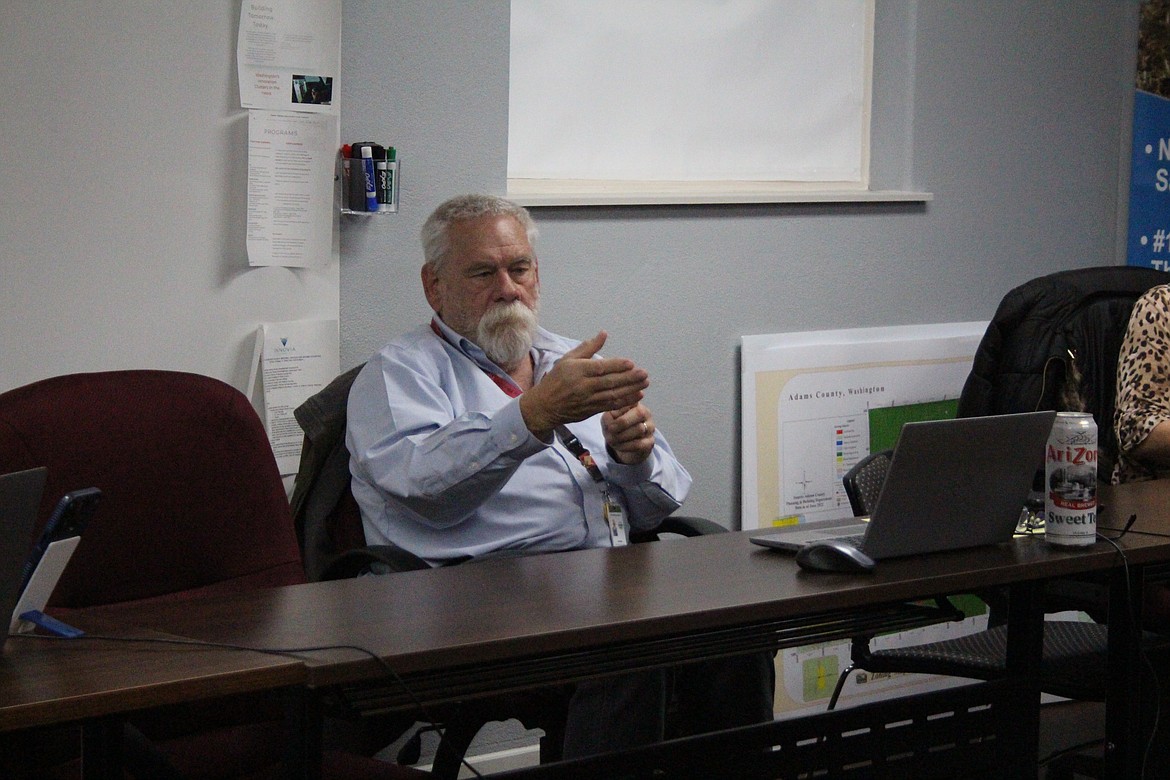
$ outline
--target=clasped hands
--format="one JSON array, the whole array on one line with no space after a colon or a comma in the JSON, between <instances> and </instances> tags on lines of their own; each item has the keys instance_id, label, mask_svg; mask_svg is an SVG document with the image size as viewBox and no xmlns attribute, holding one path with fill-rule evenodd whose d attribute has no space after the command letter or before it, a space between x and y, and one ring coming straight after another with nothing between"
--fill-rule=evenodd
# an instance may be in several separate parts
<instances>
[{"instance_id":1,"label":"clasped hands","mask_svg":"<svg viewBox=\"0 0 1170 780\"><path fill-rule=\"evenodd\" d=\"M602 331L565 354L541 380L520 398L520 409L526 425L533 434L544 441L550 441L555 426L586 419L600 413L603 433L608 446L623 464L635 465L647 460L655 444L653 417L641 400L649 383L648 373L626 358L593 358L606 341L607 333Z\"/></svg>"}]
</instances>

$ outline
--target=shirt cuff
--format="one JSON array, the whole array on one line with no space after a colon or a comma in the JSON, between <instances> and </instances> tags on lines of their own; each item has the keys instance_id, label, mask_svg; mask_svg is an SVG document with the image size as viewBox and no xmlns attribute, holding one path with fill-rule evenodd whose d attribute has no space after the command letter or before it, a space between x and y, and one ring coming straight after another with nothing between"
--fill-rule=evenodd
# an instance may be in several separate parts
<instances>
[{"instance_id":1,"label":"shirt cuff","mask_svg":"<svg viewBox=\"0 0 1170 780\"><path fill-rule=\"evenodd\" d=\"M502 408L494 415L494 435L501 452L514 452L522 458L527 457L550 447L551 443L543 442L527 428L520 410L518 399L514 399Z\"/></svg>"},{"instance_id":2,"label":"shirt cuff","mask_svg":"<svg viewBox=\"0 0 1170 780\"><path fill-rule=\"evenodd\" d=\"M618 460L615 452L607 444L606 453L609 460L606 477L619 486L634 486L649 480L654 472L654 461L657 456L656 448L643 462L633 465L624 464Z\"/></svg>"}]
</instances>

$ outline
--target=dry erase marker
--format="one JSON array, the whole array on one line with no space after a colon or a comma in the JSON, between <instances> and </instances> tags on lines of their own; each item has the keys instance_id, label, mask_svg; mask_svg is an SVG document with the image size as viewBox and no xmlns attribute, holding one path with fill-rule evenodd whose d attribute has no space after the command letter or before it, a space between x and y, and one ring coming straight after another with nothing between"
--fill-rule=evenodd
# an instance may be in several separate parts
<instances>
[{"instance_id":1,"label":"dry erase marker","mask_svg":"<svg viewBox=\"0 0 1170 780\"><path fill-rule=\"evenodd\" d=\"M361 155L361 143L345 144L348 167L350 172L349 185L347 192L347 201L349 210L358 212L366 211L366 194L365 177Z\"/></svg>"},{"instance_id":2,"label":"dry erase marker","mask_svg":"<svg viewBox=\"0 0 1170 780\"><path fill-rule=\"evenodd\" d=\"M378 210L378 204L376 186L375 170L373 156L373 149L368 145L361 146L361 154L365 183L365 190L366 210L372 212Z\"/></svg>"},{"instance_id":3,"label":"dry erase marker","mask_svg":"<svg viewBox=\"0 0 1170 780\"><path fill-rule=\"evenodd\" d=\"M389 186L391 178L384 148L379 148L375 154L376 188L376 192L379 212L388 211L389 195L390 195Z\"/></svg>"},{"instance_id":4,"label":"dry erase marker","mask_svg":"<svg viewBox=\"0 0 1170 780\"><path fill-rule=\"evenodd\" d=\"M378 210L382 212L393 212L397 211L396 173L397 169L396 155L394 147L385 147L384 158L375 162L378 175L377 187L378 204Z\"/></svg>"},{"instance_id":5,"label":"dry erase marker","mask_svg":"<svg viewBox=\"0 0 1170 780\"><path fill-rule=\"evenodd\" d=\"M387 152L388 166L390 174L389 191L389 196L390 210L394 212L398 212L399 206L401 175L400 174L400 165L396 157L396 151L394 147L388 147Z\"/></svg>"}]
</instances>

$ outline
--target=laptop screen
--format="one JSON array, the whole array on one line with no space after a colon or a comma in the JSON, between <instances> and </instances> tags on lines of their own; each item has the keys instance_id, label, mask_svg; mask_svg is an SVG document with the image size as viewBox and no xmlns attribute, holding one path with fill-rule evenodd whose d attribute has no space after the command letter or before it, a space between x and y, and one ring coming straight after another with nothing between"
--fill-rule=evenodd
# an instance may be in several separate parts
<instances>
[{"instance_id":1,"label":"laptop screen","mask_svg":"<svg viewBox=\"0 0 1170 780\"><path fill-rule=\"evenodd\" d=\"M34 543L35 524L48 470L42 467L0 475L0 614L4 619L6 629L8 619L19 600L23 576L24 563ZM4 631L0 647L7 638L8 631Z\"/></svg>"}]
</instances>

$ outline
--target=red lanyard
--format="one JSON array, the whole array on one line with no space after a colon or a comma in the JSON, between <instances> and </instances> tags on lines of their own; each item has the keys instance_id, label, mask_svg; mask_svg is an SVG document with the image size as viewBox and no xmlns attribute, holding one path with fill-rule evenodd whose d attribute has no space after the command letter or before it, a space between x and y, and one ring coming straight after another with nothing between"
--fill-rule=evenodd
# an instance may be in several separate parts
<instances>
[{"instance_id":1,"label":"red lanyard","mask_svg":"<svg viewBox=\"0 0 1170 780\"><path fill-rule=\"evenodd\" d=\"M490 371L477 363L477 365L504 392L511 398L517 398L524 392L513 382L509 379L500 376ZM441 339L450 344L458 349L458 345L454 344L447 338L439 327L433 318L430 325L433 332Z\"/></svg>"},{"instance_id":2,"label":"red lanyard","mask_svg":"<svg viewBox=\"0 0 1170 780\"><path fill-rule=\"evenodd\" d=\"M565 425L559 425L554 429L557 437L570 453L576 457L589 473L592 479L599 484L604 482L605 478L590 453L571 431Z\"/></svg>"}]
</instances>

